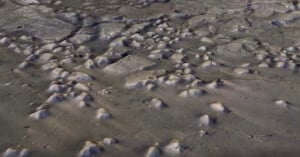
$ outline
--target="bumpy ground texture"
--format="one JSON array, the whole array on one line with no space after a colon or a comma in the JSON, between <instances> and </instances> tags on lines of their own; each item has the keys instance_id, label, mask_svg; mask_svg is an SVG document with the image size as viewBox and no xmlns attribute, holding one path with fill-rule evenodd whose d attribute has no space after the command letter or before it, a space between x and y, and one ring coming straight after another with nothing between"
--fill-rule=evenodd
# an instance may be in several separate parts
<instances>
[{"instance_id":1,"label":"bumpy ground texture","mask_svg":"<svg viewBox=\"0 0 300 157\"><path fill-rule=\"evenodd\" d=\"M300 2L289 0L0 0L0 152L3 157L93 157L101 156L110 157L231 157L235 156L250 157L300 157L300 77L299 73L300 57Z\"/></svg>"}]
</instances>

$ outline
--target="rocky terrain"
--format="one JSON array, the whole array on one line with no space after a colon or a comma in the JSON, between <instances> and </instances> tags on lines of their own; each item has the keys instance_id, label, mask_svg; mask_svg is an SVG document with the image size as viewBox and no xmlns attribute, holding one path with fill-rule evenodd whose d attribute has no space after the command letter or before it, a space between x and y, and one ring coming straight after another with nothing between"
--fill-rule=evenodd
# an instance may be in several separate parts
<instances>
[{"instance_id":1,"label":"rocky terrain","mask_svg":"<svg viewBox=\"0 0 300 157\"><path fill-rule=\"evenodd\" d=\"M296 0L0 0L0 131L0 152L3 157L95 157L99 156L112 157L203 157L226 157L231 156L254 157L298 157L300 153L300 77L299 73L300 61L300 3Z\"/></svg>"}]
</instances>

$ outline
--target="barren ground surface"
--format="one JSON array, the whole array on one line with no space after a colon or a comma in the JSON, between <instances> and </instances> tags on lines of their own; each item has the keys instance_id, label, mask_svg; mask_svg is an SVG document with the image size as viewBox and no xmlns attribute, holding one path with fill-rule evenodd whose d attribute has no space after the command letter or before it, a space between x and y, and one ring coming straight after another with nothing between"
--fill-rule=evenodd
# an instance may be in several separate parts
<instances>
[{"instance_id":1,"label":"barren ground surface","mask_svg":"<svg viewBox=\"0 0 300 157\"><path fill-rule=\"evenodd\" d=\"M67 0L0 0L0 152L3 157L131 157L235 157L296 157L300 156L300 77L299 73L300 57L300 3L296 0Z\"/></svg>"}]
</instances>

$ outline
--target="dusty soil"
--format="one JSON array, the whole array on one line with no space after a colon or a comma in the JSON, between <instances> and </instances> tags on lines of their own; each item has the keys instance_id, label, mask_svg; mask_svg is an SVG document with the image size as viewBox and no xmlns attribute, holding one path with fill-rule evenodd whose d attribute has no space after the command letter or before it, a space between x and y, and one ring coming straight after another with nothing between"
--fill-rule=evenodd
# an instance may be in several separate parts
<instances>
[{"instance_id":1,"label":"dusty soil","mask_svg":"<svg viewBox=\"0 0 300 157\"><path fill-rule=\"evenodd\" d=\"M171 156L194 157L204 156L215 157L242 156L247 157L298 157L300 153L300 77L299 73L300 53L300 5L298 1L280 0L125 0L0 0L0 151L3 157L71 157L75 156L84 157L104 156L109 157L167 157Z\"/></svg>"}]
</instances>

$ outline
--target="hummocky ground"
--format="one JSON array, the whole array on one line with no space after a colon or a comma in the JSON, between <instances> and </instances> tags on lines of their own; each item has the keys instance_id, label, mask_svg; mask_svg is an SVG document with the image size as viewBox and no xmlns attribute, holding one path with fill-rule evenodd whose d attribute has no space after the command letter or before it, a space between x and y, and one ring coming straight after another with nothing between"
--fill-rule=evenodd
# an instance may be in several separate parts
<instances>
[{"instance_id":1,"label":"hummocky ground","mask_svg":"<svg viewBox=\"0 0 300 157\"><path fill-rule=\"evenodd\" d=\"M300 57L300 2L295 0L106 0L0 0L0 152L3 157L93 157L101 156L110 157L226 157L231 156L254 157L298 157L300 153L300 77L299 73Z\"/></svg>"}]
</instances>

